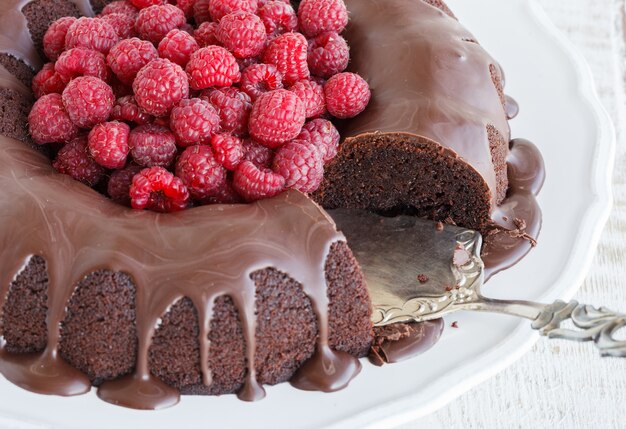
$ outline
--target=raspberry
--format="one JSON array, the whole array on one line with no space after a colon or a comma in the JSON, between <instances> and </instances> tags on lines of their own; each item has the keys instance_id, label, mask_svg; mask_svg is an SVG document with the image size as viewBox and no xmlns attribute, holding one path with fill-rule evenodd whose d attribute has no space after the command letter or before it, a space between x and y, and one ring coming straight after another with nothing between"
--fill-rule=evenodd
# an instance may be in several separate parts
<instances>
[{"instance_id":1,"label":"raspberry","mask_svg":"<svg viewBox=\"0 0 626 429\"><path fill-rule=\"evenodd\" d=\"M259 8L258 14L262 21L269 36L277 36L284 33L297 31L298 25L298 20L295 12L292 6L288 3L279 0L277 1L269 1Z\"/></svg>"},{"instance_id":2,"label":"raspberry","mask_svg":"<svg viewBox=\"0 0 626 429\"><path fill-rule=\"evenodd\" d=\"M120 39L125 39L136 36L134 26L136 18L132 15L121 13L113 13L111 14L103 15L100 19L108 23L113 28Z\"/></svg>"},{"instance_id":3,"label":"raspberry","mask_svg":"<svg viewBox=\"0 0 626 429\"><path fill-rule=\"evenodd\" d=\"M173 212L182 210L187 207L189 199L189 192L181 180L163 168L157 166L144 169L133 177L129 192L131 200L131 206L136 209L148 209L159 212Z\"/></svg>"},{"instance_id":4,"label":"raspberry","mask_svg":"<svg viewBox=\"0 0 626 429\"><path fill-rule=\"evenodd\" d=\"M240 73L239 68L234 56L224 48L219 46L209 46L200 49L193 53L190 60L187 65L186 70L189 76L190 84L192 88L198 90L213 87L227 87L240 80Z\"/></svg>"},{"instance_id":5,"label":"raspberry","mask_svg":"<svg viewBox=\"0 0 626 429\"><path fill-rule=\"evenodd\" d=\"M295 138L300 132L305 122L305 106L298 96L291 92L283 89L268 92L260 95L254 104L250 116L249 125L249 129L251 136L266 146L273 148L279 147L286 142Z\"/></svg>"},{"instance_id":6,"label":"raspberry","mask_svg":"<svg viewBox=\"0 0 626 429\"><path fill-rule=\"evenodd\" d=\"M123 1L114 1L105 6L102 11L100 16L106 16L104 15L119 13L131 16L135 19L137 17L139 10L129 2L121 0Z\"/></svg>"},{"instance_id":7,"label":"raspberry","mask_svg":"<svg viewBox=\"0 0 626 429\"><path fill-rule=\"evenodd\" d=\"M255 64L248 67L242 72L240 88L249 95L252 100L256 100L258 96L265 92L283 88L282 79L282 75L274 65L264 64Z\"/></svg>"},{"instance_id":8,"label":"raspberry","mask_svg":"<svg viewBox=\"0 0 626 429\"><path fill-rule=\"evenodd\" d=\"M152 122L152 116L142 111L137 104L134 96L130 95L118 98L111 112L110 118L114 120L130 122L140 125L144 125Z\"/></svg>"},{"instance_id":9,"label":"raspberry","mask_svg":"<svg viewBox=\"0 0 626 429\"><path fill-rule=\"evenodd\" d=\"M123 205L130 206L130 187L132 182L132 178L142 170L142 167L134 165L129 165L123 169L114 171L111 175L107 185L107 193L112 200Z\"/></svg>"},{"instance_id":10,"label":"raspberry","mask_svg":"<svg viewBox=\"0 0 626 429\"><path fill-rule=\"evenodd\" d=\"M285 178L285 187L289 188L293 188L307 193L315 191L319 186L323 178L323 169L324 163L319 150L315 146L311 145L304 141L294 140L281 147L276 153L273 162L273 170Z\"/></svg>"},{"instance_id":11,"label":"raspberry","mask_svg":"<svg viewBox=\"0 0 626 429\"><path fill-rule=\"evenodd\" d=\"M242 11L243 12L255 13L258 8L258 0L211 0L209 3L209 11L213 21L218 22L225 16L231 13Z\"/></svg>"},{"instance_id":12,"label":"raspberry","mask_svg":"<svg viewBox=\"0 0 626 429\"><path fill-rule=\"evenodd\" d=\"M34 141L39 144L58 142L66 142L74 138L78 134L78 129L71 120L63 104L61 95L57 94L49 94L41 97L34 104L28 116L29 131Z\"/></svg>"},{"instance_id":13,"label":"raspberry","mask_svg":"<svg viewBox=\"0 0 626 429\"><path fill-rule=\"evenodd\" d=\"M69 175L74 179L83 183L88 186L95 186L103 177L105 173L104 168L97 164L94 159L90 156L87 144L87 136L79 136L67 143L60 149L55 158L52 165L59 173Z\"/></svg>"},{"instance_id":14,"label":"raspberry","mask_svg":"<svg viewBox=\"0 0 626 429\"><path fill-rule=\"evenodd\" d=\"M324 93L323 86L310 80L305 80L294 83L289 89L301 99L305 105L306 117L307 119L317 117L326 112Z\"/></svg>"},{"instance_id":15,"label":"raspberry","mask_svg":"<svg viewBox=\"0 0 626 429\"><path fill-rule=\"evenodd\" d=\"M161 41L158 46L158 51L160 56L169 60L183 67L185 67L193 53L199 49L199 46L193 36L184 31L175 29L169 32Z\"/></svg>"},{"instance_id":16,"label":"raspberry","mask_svg":"<svg viewBox=\"0 0 626 429\"><path fill-rule=\"evenodd\" d=\"M336 156L340 139L340 134L332 123L325 119L315 119L306 123L298 137L297 140L305 141L317 147L319 150L323 160L326 164Z\"/></svg>"},{"instance_id":17,"label":"raspberry","mask_svg":"<svg viewBox=\"0 0 626 429\"><path fill-rule=\"evenodd\" d=\"M56 61L59 56L65 49L65 40L68 29L73 23L77 21L76 17L63 17L52 23L44 35L43 40L43 47L45 55L52 61Z\"/></svg>"},{"instance_id":18,"label":"raspberry","mask_svg":"<svg viewBox=\"0 0 626 429\"><path fill-rule=\"evenodd\" d=\"M106 122L98 124L89 132L88 139L88 145L90 154L99 165L111 169L118 169L124 167L129 150L128 137L129 139L130 128L127 124L115 121L116 122Z\"/></svg>"},{"instance_id":19,"label":"raspberry","mask_svg":"<svg viewBox=\"0 0 626 429\"><path fill-rule=\"evenodd\" d=\"M356 74L352 73L344 72L331 77L324 86L324 90L327 108L330 114L341 119L350 118L356 116L364 110L369 102L371 94L368 84L363 78Z\"/></svg>"},{"instance_id":20,"label":"raspberry","mask_svg":"<svg viewBox=\"0 0 626 429\"><path fill-rule=\"evenodd\" d=\"M186 19L189 19L193 17L193 10L196 0L176 0L175 3L176 6L183 11L184 14Z\"/></svg>"},{"instance_id":21,"label":"raspberry","mask_svg":"<svg viewBox=\"0 0 626 429\"><path fill-rule=\"evenodd\" d=\"M96 77L103 81L109 80L109 71L107 67L105 56L101 53L94 50L78 47L63 52L58 59L55 65L55 69L62 79L66 83L75 78L81 76L91 76Z\"/></svg>"},{"instance_id":22,"label":"raspberry","mask_svg":"<svg viewBox=\"0 0 626 429\"><path fill-rule=\"evenodd\" d=\"M72 121L78 126L82 128L90 128L99 123L107 120L113 107L115 100L112 89L103 81L95 77L87 76L83 76L75 79L70 82L65 89L62 95L63 103Z\"/></svg>"},{"instance_id":23,"label":"raspberry","mask_svg":"<svg viewBox=\"0 0 626 429\"><path fill-rule=\"evenodd\" d=\"M141 40L137 38L123 40L114 46L108 54L106 59L109 66L115 75L124 83L131 85L139 71L148 63L158 58L158 51L150 42Z\"/></svg>"},{"instance_id":24,"label":"raspberry","mask_svg":"<svg viewBox=\"0 0 626 429\"><path fill-rule=\"evenodd\" d=\"M251 139L245 139L242 144L244 152L244 156L243 159L251 162L259 167L269 167L273 160L274 154L273 150Z\"/></svg>"},{"instance_id":25,"label":"raspberry","mask_svg":"<svg viewBox=\"0 0 626 429\"><path fill-rule=\"evenodd\" d=\"M194 20L196 24L201 26L203 23L211 21L211 16L209 10L209 4L211 0L196 0L196 1L193 7L193 12ZM203 45L199 42L201 46Z\"/></svg>"},{"instance_id":26,"label":"raspberry","mask_svg":"<svg viewBox=\"0 0 626 429\"><path fill-rule=\"evenodd\" d=\"M98 51L106 55L113 46L119 41L119 37L112 26L102 19L82 17L78 19L68 28L65 40L65 49L70 49L80 47Z\"/></svg>"},{"instance_id":27,"label":"raspberry","mask_svg":"<svg viewBox=\"0 0 626 429\"><path fill-rule=\"evenodd\" d=\"M61 94L66 85L56 71L53 63L46 63L43 67L33 78L32 85L33 92L36 98L39 98L46 94L55 93Z\"/></svg>"},{"instance_id":28,"label":"raspberry","mask_svg":"<svg viewBox=\"0 0 626 429\"><path fill-rule=\"evenodd\" d=\"M129 143L130 151L133 158L136 163L142 166L149 167L155 166L168 167L174 160L176 153L176 142L174 134L168 128L156 125L143 125L137 127L130 132Z\"/></svg>"},{"instance_id":29,"label":"raspberry","mask_svg":"<svg viewBox=\"0 0 626 429\"><path fill-rule=\"evenodd\" d=\"M242 160L244 155L244 151L242 143L240 139L229 134L215 134L211 140L211 145L213 148L215 159L228 170L235 170L237 166Z\"/></svg>"},{"instance_id":30,"label":"raspberry","mask_svg":"<svg viewBox=\"0 0 626 429\"><path fill-rule=\"evenodd\" d=\"M133 83L133 89L137 103L145 112L156 116L161 116L165 115L182 99L188 97L189 93L189 88L187 76L182 68L178 65L166 59L156 59L149 63L140 70Z\"/></svg>"},{"instance_id":31,"label":"raspberry","mask_svg":"<svg viewBox=\"0 0 626 429\"><path fill-rule=\"evenodd\" d=\"M246 201L250 202L275 196L282 192L285 186L285 178L269 169L262 167L258 167L250 161L243 161L238 165L233 177L233 187Z\"/></svg>"},{"instance_id":32,"label":"raspberry","mask_svg":"<svg viewBox=\"0 0 626 429\"><path fill-rule=\"evenodd\" d=\"M251 99L247 94L233 87L211 90L209 94L204 95L208 100L217 110L220 117L220 127L222 132L231 133L237 136L241 136L247 132L250 112L252 108Z\"/></svg>"},{"instance_id":33,"label":"raspberry","mask_svg":"<svg viewBox=\"0 0 626 429\"><path fill-rule=\"evenodd\" d=\"M272 40L268 45L263 55L263 62L269 64L274 64L283 75L283 80L285 84L289 85L301 80L308 79L310 75L307 63L307 42L303 35L299 33L285 33Z\"/></svg>"},{"instance_id":34,"label":"raspberry","mask_svg":"<svg viewBox=\"0 0 626 429\"><path fill-rule=\"evenodd\" d=\"M242 198L235 190L230 181L226 181L217 191L214 195L204 200L205 203L210 204L236 204L244 202Z\"/></svg>"},{"instance_id":35,"label":"raspberry","mask_svg":"<svg viewBox=\"0 0 626 429\"><path fill-rule=\"evenodd\" d=\"M212 45L218 45L219 43L217 39L215 34L217 29L217 23L211 22L203 22L195 31L193 35L200 47L204 47Z\"/></svg>"},{"instance_id":36,"label":"raspberry","mask_svg":"<svg viewBox=\"0 0 626 429\"><path fill-rule=\"evenodd\" d=\"M319 77L328 78L346 69L349 61L349 49L347 43L344 38L334 32L326 32L321 34L309 41L308 60L308 65L311 73Z\"/></svg>"},{"instance_id":37,"label":"raspberry","mask_svg":"<svg viewBox=\"0 0 626 429\"><path fill-rule=\"evenodd\" d=\"M298 16L302 33L310 38L327 31L333 31L337 33L341 33L348 23L348 15L346 6L343 0L302 0L298 9Z\"/></svg>"},{"instance_id":38,"label":"raspberry","mask_svg":"<svg viewBox=\"0 0 626 429\"><path fill-rule=\"evenodd\" d=\"M192 197L201 201L215 195L224 184L226 180L226 170L215 160L210 146L199 145L186 148L179 157L176 163L176 174L187 187Z\"/></svg>"},{"instance_id":39,"label":"raspberry","mask_svg":"<svg viewBox=\"0 0 626 429\"><path fill-rule=\"evenodd\" d=\"M135 29L142 39L147 40L157 45L169 31L181 27L186 21L184 13L175 6L168 4L151 6L140 11L135 24Z\"/></svg>"},{"instance_id":40,"label":"raspberry","mask_svg":"<svg viewBox=\"0 0 626 429\"><path fill-rule=\"evenodd\" d=\"M222 45L230 51L238 58L248 58L258 56L262 51L265 46L266 38L265 26L259 17L251 13L245 12L237 12L226 15L222 18L218 25L215 35Z\"/></svg>"},{"instance_id":41,"label":"raspberry","mask_svg":"<svg viewBox=\"0 0 626 429\"><path fill-rule=\"evenodd\" d=\"M220 119L219 115L215 109L209 102L196 98L191 99L184 99L175 107L172 110L170 118L170 127L176 136L179 145L185 147L200 143L204 144L208 144L213 134L218 131Z\"/></svg>"},{"instance_id":42,"label":"raspberry","mask_svg":"<svg viewBox=\"0 0 626 429\"><path fill-rule=\"evenodd\" d=\"M167 0L129 0L132 5L138 9L142 9L147 8L151 6L158 5L163 5L167 3Z\"/></svg>"}]
</instances>

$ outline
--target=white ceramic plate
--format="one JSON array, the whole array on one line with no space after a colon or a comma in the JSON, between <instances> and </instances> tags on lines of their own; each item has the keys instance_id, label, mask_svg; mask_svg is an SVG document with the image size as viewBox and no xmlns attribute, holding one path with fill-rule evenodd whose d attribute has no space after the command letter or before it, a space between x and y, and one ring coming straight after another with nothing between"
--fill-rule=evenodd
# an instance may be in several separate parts
<instances>
[{"instance_id":1,"label":"white ceramic plate","mask_svg":"<svg viewBox=\"0 0 626 429\"><path fill-rule=\"evenodd\" d=\"M522 113L512 122L513 136L529 138L539 146L546 162L547 180L539 198L545 216L539 244L519 265L498 275L485 286L485 294L495 297L539 300L570 299L586 274L611 205L610 179L613 162L614 133L610 120L598 101L587 66L548 19L535 0L449 0L451 8L503 66L507 76L507 92L519 101ZM233 395L216 398L185 397L177 407L157 412L142 412L111 406L95 398L94 392L81 397L65 398L34 395L0 379L0 428L61 428L65 429L207 427L292 429L330 427L339 428L390 427L431 412L509 365L527 351L538 338L527 322L504 316L481 314L458 314L446 321L458 320L459 329L446 329L441 342L429 352L408 362L377 368L364 361L364 370L345 390L332 394L301 392L285 384L267 389L267 399L254 403L241 402Z\"/></svg>"}]
</instances>

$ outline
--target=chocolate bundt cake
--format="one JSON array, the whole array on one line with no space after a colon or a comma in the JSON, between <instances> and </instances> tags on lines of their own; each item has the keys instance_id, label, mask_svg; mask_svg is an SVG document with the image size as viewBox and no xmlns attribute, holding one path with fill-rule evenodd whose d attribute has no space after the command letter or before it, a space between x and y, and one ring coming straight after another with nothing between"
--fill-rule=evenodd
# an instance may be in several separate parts
<instances>
[{"instance_id":1,"label":"chocolate bundt cake","mask_svg":"<svg viewBox=\"0 0 626 429\"><path fill-rule=\"evenodd\" d=\"M253 204L201 206L174 215L133 211L118 205L93 190L53 170L47 157L31 144L26 120L33 101L30 85L34 72L41 67L42 37L51 22L63 16L91 15L109 1L99 0L5 0L0 6L0 142L4 155L0 160L0 213L4 220L0 226L0 373L15 384L36 392L75 396L98 385L98 396L109 402L136 408L161 408L177 402L180 394L235 394L249 401L263 396L263 385L288 381L302 389L330 391L344 387L360 369L358 359L372 350L377 364L394 354L388 343L401 340L405 348L426 337L430 347L442 331L441 321L374 330L370 322L371 305L362 274L346 240L316 201L326 207L356 207L392 212L409 212L490 232L497 223L509 233L490 236L492 265L497 270L521 257L531 245L518 237L538 232L540 215L533 196L538 190L535 171L542 171L539 154L530 143L518 142L510 146L500 68L453 16L445 4L437 0L346 0L351 19L346 36L352 51L352 70L364 76L372 88L372 103L360 117L341 123L343 141L337 159L328 167L326 179L312 199L294 190Z\"/></svg>"}]
</instances>

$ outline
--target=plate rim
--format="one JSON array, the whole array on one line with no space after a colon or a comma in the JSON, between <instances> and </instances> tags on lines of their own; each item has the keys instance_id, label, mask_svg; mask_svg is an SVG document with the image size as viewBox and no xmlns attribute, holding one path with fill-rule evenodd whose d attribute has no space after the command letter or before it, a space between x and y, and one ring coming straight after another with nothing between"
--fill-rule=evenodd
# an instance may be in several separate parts
<instances>
[{"instance_id":1,"label":"plate rim","mask_svg":"<svg viewBox=\"0 0 626 429\"><path fill-rule=\"evenodd\" d=\"M613 204L612 179L615 163L616 137L615 128L608 112L599 98L590 66L584 56L554 23L537 0L517 0L524 2L537 22L567 55L572 62L576 73L578 93L593 113L598 133L594 151L591 175L591 203L584 213L571 255L554 285L548 292L541 296L541 300L546 301L557 299L570 300L580 288L589 271L604 228L609 219ZM366 429L386 429L398 426L435 412L479 384L491 378L513 364L530 350L540 337L537 332L531 330L521 321L509 337L472 362L434 381L429 387L429 399L424 399L424 392L408 395L399 400L382 404L369 410L338 421L325 428L332 429L361 428ZM460 372L466 373L463 377L457 377Z\"/></svg>"}]
</instances>

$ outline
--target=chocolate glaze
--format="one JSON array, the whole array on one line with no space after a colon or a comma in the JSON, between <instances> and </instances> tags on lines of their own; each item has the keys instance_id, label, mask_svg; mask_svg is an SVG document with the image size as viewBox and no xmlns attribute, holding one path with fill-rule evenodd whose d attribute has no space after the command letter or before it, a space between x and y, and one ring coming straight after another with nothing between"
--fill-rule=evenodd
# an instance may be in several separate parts
<instances>
[{"instance_id":1,"label":"chocolate glaze","mask_svg":"<svg viewBox=\"0 0 626 429\"><path fill-rule=\"evenodd\" d=\"M518 140L513 141L507 157L508 190L501 204L496 204L497 187L487 127L492 125L506 141L510 141L510 130L507 119L515 116L518 110L517 103L510 97L502 97L492 75L496 73L500 84L504 85L504 74L500 65L476 42L474 37L454 18L423 0L345 0L352 17L345 34L351 50L350 69L365 78L372 90L372 98L364 113L342 124L341 130L344 141L361 138L366 140L374 134L393 134L425 137L451 157L458 156L483 177L491 193L493 226L485 242L484 252L487 278L499 271L516 263L530 250L540 229L541 215L535 197L541 186L545 172L541 154L531 142ZM524 220L525 228L520 228L514 224L516 219Z\"/></svg>"},{"instance_id":2,"label":"chocolate glaze","mask_svg":"<svg viewBox=\"0 0 626 429\"><path fill-rule=\"evenodd\" d=\"M395 363L409 359L423 353L436 344L439 340L443 331L444 325L443 319L437 319L420 323L412 323L405 326L397 326L393 325L380 328L375 328L376 334L376 340L369 358L372 363L379 366L385 363Z\"/></svg>"}]
</instances>

